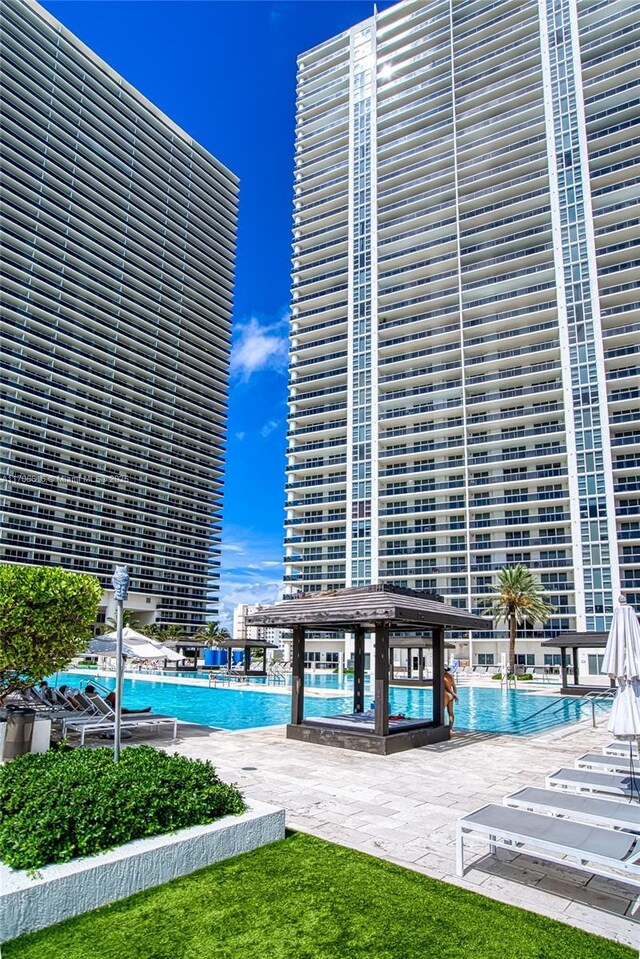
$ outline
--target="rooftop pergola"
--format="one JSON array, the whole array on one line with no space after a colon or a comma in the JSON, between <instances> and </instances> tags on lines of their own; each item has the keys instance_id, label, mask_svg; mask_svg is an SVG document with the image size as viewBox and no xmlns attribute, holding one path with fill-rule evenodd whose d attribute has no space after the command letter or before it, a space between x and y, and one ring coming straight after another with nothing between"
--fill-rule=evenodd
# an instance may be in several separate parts
<instances>
[{"instance_id":1,"label":"rooftop pergola","mask_svg":"<svg viewBox=\"0 0 640 959\"><path fill-rule=\"evenodd\" d=\"M449 729L444 722L444 629L448 628L456 630L487 629L488 620L444 603L438 595L385 585L378 585L307 594L262 609L248 617L249 625L292 629L293 633L292 650L292 701L291 721L287 728L288 738L386 754L449 739ZM306 633L310 631L345 631L354 633L354 679L353 714L349 716L304 719L304 653ZM391 643L390 631L413 633L431 631L431 640L421 637L421 645L433 645L433 710L431 719L389 720L389 672ZM375 716L364 718L365 636L367 632L375 634Z\"/></svg>"},{"instance_id":2,"label":"rooftop pergola","mask_svg":"<svg viewBox=\"0 0 640 959\"><path fill-rule=\"evenodd\" d=\"M580 684L578 649L605 649L608 638L608 632L573 632L561 634L553 639L543 641L540 646L544 649L552 648L561 649L561 693L565 695L582 695L587 692L593 692L601 690L603 686ZM567 657L567 650L572 651L573 681L569 684ZM615 687L615 683L611 681L610 685Z\"/></svg>"}]
</instances>

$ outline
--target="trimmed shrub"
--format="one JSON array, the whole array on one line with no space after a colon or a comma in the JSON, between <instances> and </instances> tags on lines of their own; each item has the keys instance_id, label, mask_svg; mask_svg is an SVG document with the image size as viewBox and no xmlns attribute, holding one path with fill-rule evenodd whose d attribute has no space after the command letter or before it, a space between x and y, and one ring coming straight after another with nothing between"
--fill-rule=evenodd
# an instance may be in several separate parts
<instances>
[{"instance_id":1,"label":"trimmed shrub","mask_svg":"<svg viewBox=\"0 0 640 959\"><path fill-rule=\"evenodd\" d=\"M166 753L142 745L123 749L119 763L114 762L112 749L108 747L93 749L61 749L40 754L26 754L0 767L0 860L13 868L32 869L101 852L134 840L211 822L228 814L240 814L247 808L237 787L220 782L211 763Z\"/></svg>"},{"instance_id":2,"label":"trimmed shrub","mask_svg":"<svg viewBox=\"0 0 640 959\"><path fill-rule=\"evenodd\" d=\"M528 681L533 679L532 674L528 673L522 674L516 674L516 681L525 680L523 681ZM496 674L492 676L492 680L502 680L502 676L501 672ZM509 673L508 677L509 681L514 679L513 673Z\"/></svg>"},{"instance_id":3,"label":"trimmed shrub","mask_svg":"<svg viewBox=\"0 0 640 959\"><path fill-rule=\"evenodd\" d=\"M0 564L0 699L11 692L23 689L66 667L72 658L83 652L89 642L103 590L98 579L94 575L75 573L56 567L23 566L11 564Z\"/></svg>"}]
</instances>

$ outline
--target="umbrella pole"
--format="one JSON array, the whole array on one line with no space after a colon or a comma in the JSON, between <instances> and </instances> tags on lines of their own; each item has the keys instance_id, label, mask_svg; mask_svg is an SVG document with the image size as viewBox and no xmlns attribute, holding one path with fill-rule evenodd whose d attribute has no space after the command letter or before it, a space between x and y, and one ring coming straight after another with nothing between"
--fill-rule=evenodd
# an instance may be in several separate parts
<instances>
[{"instance_id":1,"label":"umbrella pole","mask_svg":"<svg viewBox=\"0 0 640 959\"><path fill-rule=\"evenodd\" d=\"M114 762L118 762L120 758L121 732L121 711L123 668L123 605L128 596L129 578L127 566L120 566L115 568L112 583L114 590L114 598L116 602L116 692L114 738Z\"/></svg>"},{"instance_id":2,"label":"umbrella pole","mask_svg":"<svg viewBox=\"0 0 640 959\"><path fill-rule=\"evenodd\" d=\"M123 623L123 600L117 600L116 617L117 646L116 651L116 690L114 744L114 761L118 762L120 758L121 736L121 712L122 690L123 668L123 639L122 635Z\"/></svg>"}]
</instances>

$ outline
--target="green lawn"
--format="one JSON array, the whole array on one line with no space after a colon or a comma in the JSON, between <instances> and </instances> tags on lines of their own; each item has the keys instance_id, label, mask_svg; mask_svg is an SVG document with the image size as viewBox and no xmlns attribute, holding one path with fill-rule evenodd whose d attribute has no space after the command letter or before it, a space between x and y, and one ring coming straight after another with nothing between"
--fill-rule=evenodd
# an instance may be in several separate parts
<instances>
[{"instance_id":1,"label":"green lawn","mask_svg":"<svg viewBox=\"0 0 640 959\"><path fill-rule=\"evenodd\" d=\"M301 834L293 834L279 842L65 923L43 932L25 936L4 947L3 959L211 959L459 959L632 959L634 950L540 916L506 905L345 848Z\"/></svg>"}]
</instances>

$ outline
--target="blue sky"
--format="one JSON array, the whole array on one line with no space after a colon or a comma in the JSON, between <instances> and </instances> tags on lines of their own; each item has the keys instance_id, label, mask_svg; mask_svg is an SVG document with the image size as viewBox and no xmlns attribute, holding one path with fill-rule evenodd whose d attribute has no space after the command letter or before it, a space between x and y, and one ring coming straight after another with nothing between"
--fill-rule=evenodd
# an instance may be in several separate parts
<instances>
[{"instance_id":1,"label":"blue sky","mask_svg":"<svg viewBox=\"0 0 640 959\"><path fill-rule=\"evenodd\" d=\"M238 0L45 0L43 6L179 125L241 178L241 192L222 555L221 618L227 621L236 602L272 601L280 596L282 578L289 287L294 143L296 56L373 14L373 3L350 0L311 0L307 2ZM380 1L380 11L393 4Z\"/></svg>"}]
</instances>

